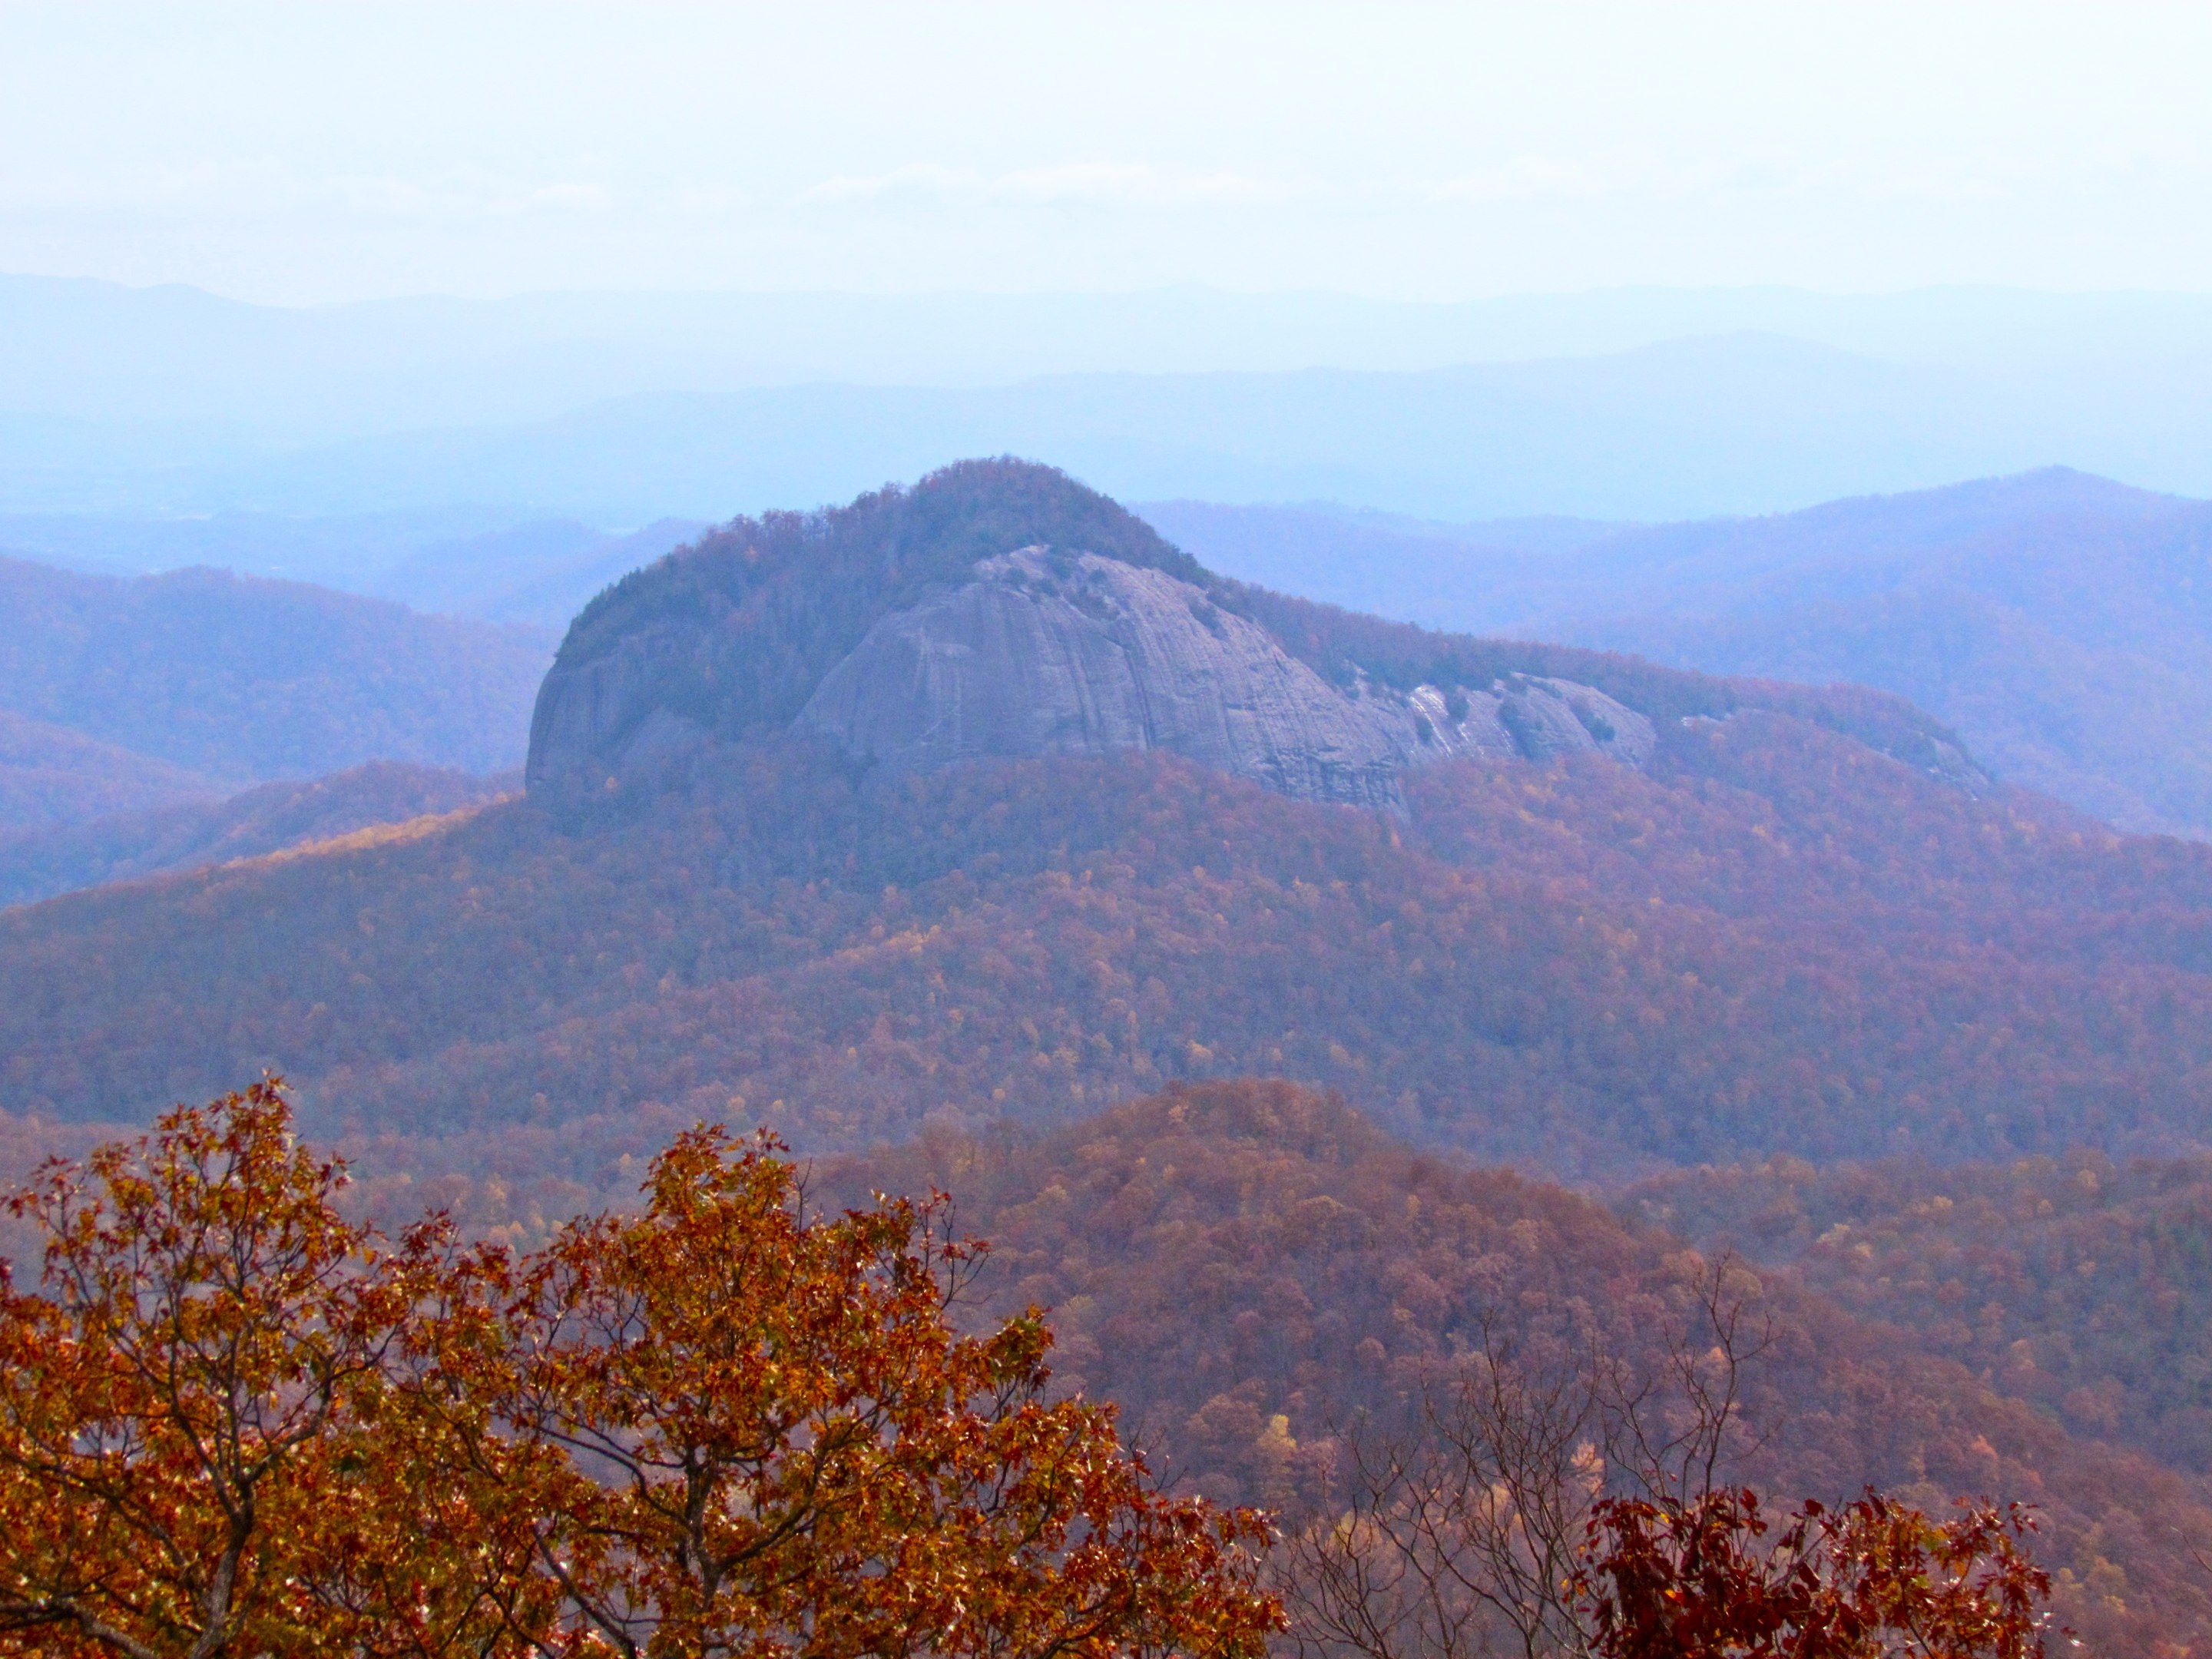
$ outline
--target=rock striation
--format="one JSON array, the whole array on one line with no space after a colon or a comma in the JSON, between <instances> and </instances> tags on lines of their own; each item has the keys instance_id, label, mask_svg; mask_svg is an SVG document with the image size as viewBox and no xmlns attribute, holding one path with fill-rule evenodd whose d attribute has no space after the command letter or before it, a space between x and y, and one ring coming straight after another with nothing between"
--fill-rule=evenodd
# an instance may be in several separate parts
<instances>
[{"instance_id":1,"label":"rock striation","mask_svg":"<svg viewBox=\"0 0 2212 1659\"><path fill-rule=\"evenodd\" d=\"M1372 805L1395 805L1411 732L1401 711L1338 692L1251 621L1218 609L1201 590L1164 573L1086 554L1065 555L1035 547L980 562L973 581L879 622L823 681L795 721L796 731L830 741L856 758L904 769L994 757L1138 750L1165 750L1298 798Z\"/></svg>"},{"instance_id":2,"label":"rock striation","mask_svg":"<svg viewBox=\"0 0 2212 1659\"><path fill-rule=\"evenodd\" d=\"M973 580L884 619L830 672L793 723L796 732L826 740L863 762L909 769L994 757L1134 750L1165 750L1296 798L1390 808L1401 804L1398 778L1408 765L1465 753L1541 757L1576 750L1603 750L1640 763L1655 742L1650 721L1592 689L1547 680L1477 690L1425 686L1402 696L1364 682L1333 687L1254 622L1217 606L1201 589L1167 574L1089 555L1032 547L978 562Z\"/></svg>"},{"instance_id":3,"label":"rock striation","mask_svg":"<svg viewBox=\"0 0 2212 1659\"><path fill-rule=\"evenodd\" d=\"M911 606L880 618L823 678L788 727L869 766L915 770L993 758L1163 750L1297 799L1400 810L1400 776L1410 766L1467 754L1540 758L1593 750L1641 765L1656 741L1650 721L1591 687L1516 675L1487 688L1422 686L1401 695L1361 677L1346 687L1330 684L1257 623L1217 605L1204 590L1166 573L1089 554L1033 546L977 562L971 581L938 588ZM709 726L664 704L635 717L650 658L625 650L591 663L541 702L532 781L602 771L613 787L678 763L705 744Z\"/></svg>"}]
</instances>

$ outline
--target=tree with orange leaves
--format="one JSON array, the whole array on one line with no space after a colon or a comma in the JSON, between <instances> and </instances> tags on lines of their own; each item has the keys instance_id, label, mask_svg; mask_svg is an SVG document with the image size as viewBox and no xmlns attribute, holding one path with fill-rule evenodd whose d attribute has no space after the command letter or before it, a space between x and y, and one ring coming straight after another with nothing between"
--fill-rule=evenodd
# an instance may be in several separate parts
<instances>
[{"instance_id":1,"label":"tree with orange leaves","mask_svg":"<svg viewBox=\"0 0 2212 1659\"><path fill-rule=\"evenodd\" d=\"M0 1329L0 1651L155 1659L321 1651L384 1656L969 1654L1008 1659L1104 1659L1155 1651L1256 1659L1281 1614L1255 1584L1260 1518L1159 1495L1116 1438L1112 1408L1047 1397L1048 1331L1034 1310L978 1336L955 1328L953 1297L976 1249L951 1238L942 1198L810 1217L796 1174L769 1140L743 1147L705 1127L682 1138L654 1163L642 1213L574 1223L539 1255L463 1248L434 1217L392 1249L336 1212L343 1170L297 1147L274 1081L202 1109L169 1114L147 1139L50 1169L14 1205L48 1234L40 1293L4 1288Z\"/></svg>"},{"instance_id":2,"label":"tree with orange leaves","mask_svg":"<svg viewBox=\"0 0 2212 1659\"><path fill-rule=\"evenodd\" d=\"M100 1147L82 1169L54 1164L10 1206L46 1233L41 1295L0 1285L0 1648L49 1654L96 1652L143 1658L289 1650L309 1644L285 1564L290 1541L313 1530L330 1450L353 1387L379 1372L394 1325L368 1233L340 1219L331 1201L342 1171L294 1143L282 1094L268 1083L202 1108L168 1114L148 1139Z\"/></svg>"},{"instance_id":3,"label":"tree with orange leaves","mask_svg":"<svg viewBox=\"0 0 2212 1659\"><path fill-rule=\"evenodd\" d=\"M508 1437L564 1451L586 1474L536 1505L540 1570L560 1585L567 1637L578 1649L623 1654L1107 1656L1158 1650L1224 1657L1258 1653L1279 1615L1253 1586L1258 1518L1157 1495L1116 1439L1112 1407L1047 1398L1048 1330L1034 1310L980 1336L957 1331L951 1303L976 1249L950 1237L944 1200L878 1200L872 1207L811 1219L794 1171L767 1139L740 1148L718 1130L682 1136L653 1165L643 1213L575 1224L504 1284L507 1335L492 1394Z\"/></svg>"}]
</instances>

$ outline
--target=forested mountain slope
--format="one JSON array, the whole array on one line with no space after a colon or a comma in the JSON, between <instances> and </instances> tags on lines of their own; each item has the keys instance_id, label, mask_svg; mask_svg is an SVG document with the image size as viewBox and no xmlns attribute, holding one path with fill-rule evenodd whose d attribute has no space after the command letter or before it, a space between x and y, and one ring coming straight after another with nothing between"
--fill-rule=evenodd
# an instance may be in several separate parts
<instances>
[{"instance_id":1,"label":"forested mountain slope","mask_svg":"<svg viewBox=\"0 0 2212 1659\"><path fill-rule=\"evenodd\" d=\"M770 1123L810 1149L901 1137L927 1118L1054 1120L1182 1078L1268 1070L1333 1084L1405 1134L1564 1171L1624 1170L1787 1150L1824 1158L1917 1147L1940 1157L2198 1144L2208 1103L2203 1032L2212 1029L2212 855L2189 844L2075 833L1958 790L1806 721L1747 714L1669 728L1647 773L1603 760L1446 762L1412 775L1407 821L1292 800L1162 756L1047 758L858 783L818 754L780 745L729 757L723 781L578 830L526 801L493 807L422 839L77 895L1 915L0 1105L58 1117L128 1118L272 1066L300 1079L318 1122L452 1141L461 1164L528 1142L566 1171L698 1115Z\"/></svg>"},{"instance_id":2,"label":"forested mountain slope","mask_svg":"<svg viewBox=\"0 0 2212 1659\"><path fill-rule=\"evenodd\" d=\"M958 468L832 514L744 520L625 580L579 618L539 702L539 760L572 708L574 767L531 796L411 836L62 898L0 916L0 970L20 991L0 1007L0 1106L62 1119L128 1118L271 1066L297 1079L319 1124L451 1142L453 1161L539 1144L548 1170L588 1172L597 1152L699 1115L770 1123L810 1150L900 1138L928 1119L1056 1121L1182 1078L1271 1071L1327 1083L1413 1138L1565 1172L1623 1172L1784 1151L1825 1158L1916 1150L1948 1159L2095 1145L2117 1152L2197 1147L2212 1098L2212 851L2085 830L1990 785L1934 722L1881 694L1713 679L1583 650L1437 635L1218 579L1109 502L1048 470L1005 461ZM949 597L1051 625L1098 655L1065 683L1113 685L1115 660L1148 662L1233 735L1264 724L1203 659L1210 641L1279 689L1279 756L1322 719L1395 723L1386 813L1328 806L1260 766L1243 782L1136 731L885 760L805 716L842 670ZM1090 582L1094 563L1163 613L1134 622Z\"/></svg>"},{"instance_id":3,"label":"forested mountain slope","mask_svg":"<svg viewBox=\"0 0 2212 1659\"><path fill-rule=\"evenodd\" d=\"M0 708L0 830L69 824L105 813L137 811L210 797L222 792L219 779L90 737L66 726L32 719Z\"/></svg>"},{"instance_id":4,"label":"forested mountain slope","mask_svg":"<svg viewBox=\"0 0 2212 1659\"><path fill-rule=\"evenodd\" d=\"M2212 836L2212 593L2202 574L2212 538L2212 507L2057 468L1903 495L1841 501L1791 514L1637 528L1560 547L1504 547L1389 531L1328 513L1163 504L1158 520L1194 551L1250 579L1433 624L1520 633L1620 650L1711 673L1871 685L1905 696L1952 728L1990 770L2131 830Z\"/></svg>"},{"instance_id":5,"label":"forested mountain slope","mask_svg":"<svg viewBox=\"0 0 2212 1659\"><path fill-rule=\"evenodd\" d=\"M380 759L489 772L520 761L531 701L549 653L542 634L410 612L400 605L300 585L194 569L132 580L89 576L0 557L0 712L65 731L106 747L80 757L52 749L45 769L60 776L37 806L24 805L0 829L76 820L195 793L229 793L255 781L322 775ZM137 757L136 793L115 782L130 768L108 756L113 750ZM164 790L147 781L178 779Z\"/></svg>"},{"instance_id":6,"label":"forested mountain slope","mask_svg":"<svg viewBox=\"0 0 2212 1659\"><path fill-rule=\"evenodd\" d=\"M0 835L0 908L108 883L225 862L489 802L520 782L517 775L489 778L396 763L374 763L331 777L264 784L226 799L114 813L84 823Z\"/></svg>"},{"instance_id":7,"label":"forested mountain slope","mask_svg":"<svg viewBox=\"0 0 2212 1659\"><path fill-rule=\"evenodd\" d=\"M1921 1345L1950 1356L2082 1434L2127 1443L2194 1474L2212 1473L2212 1164L2205 1156L2115 1161L2092 1149L2073 1148L2057 1156L1942 1166L1912 1160L1816 1167L1787 1159L1672 1173L1639 1184L1621 1196L1624 1212L1794 1269L1844 1306L1911 1332Z\"/></svg>"},{"instance_id":8,"label":"forested mountain slope","mask_svg":"<svg viewBox=\"0 0 2212 1659\"><path fill-rule=\"evenodd\" d=\"M1506 1170L1468 1169L1394 1141L1342 1104L1280 1083L1181 1086L1048 1136L934 1134L903 1149L830 1164L816 1172L820 1202L936 1188L953 1195L963 1229L993 1241L975 1312L1009 1313L1033 1302L1053 1309L1060 1384L1115 1400L1168 1474L1211 1494L1296 1511L1349 1474L1340 1442L1364 1411L1368 1435L1390 1424L1439 1363L1472 1349L1524 1357L1600 1344L1649 1367L1674 1332L1692 1330L1701 1260L1662 1231L1624 1225L1590 1200ZM2212 1587L2189 1553L2212 1525L2198 1491L2138 1456L2076 1439L1962 1365L1845 1312L1785 1270L1729 1279L1730 1294L1748 1295L1745 1422L1729 1472L1771 1492L1843 1499L1875 1483L1940 1513L1964 1493L2037 1503L2045 1530L2038 1549L2059 1578L2059 1613L2100 1651L2142 1653L2203 1633Z\"/></svg>"}]
</instances>

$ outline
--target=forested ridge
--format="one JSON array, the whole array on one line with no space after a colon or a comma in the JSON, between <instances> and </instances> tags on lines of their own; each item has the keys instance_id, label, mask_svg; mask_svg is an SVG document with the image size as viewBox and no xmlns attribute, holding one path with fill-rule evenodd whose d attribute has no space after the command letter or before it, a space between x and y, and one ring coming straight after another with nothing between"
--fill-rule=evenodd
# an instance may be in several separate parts
<instances>
[{"instance_id":1,"label":"forested ridge","mask_svg":"<svg viewBox=\"0 0 2212 1659\"><path fill-rule=\"evenodd\" d=\"M0 834L0 906L31 902L62 892L245 858L491 801L520 784L519 775L487 778L397 763L371 763L328 777L264 784L223 800L107 814L87 823Z\"/></svg>"},{"instance_id":2,"label":"forested ridge","mask_svg":"<svg viewBox=\"0 0 2212 1659\"><path fill-rule=\"evenodd\" d=\"M1488 1342L1531 1351L1594 1318L1619 1347L1653 1356L1712 1262L1648 1221L1621 1222L1594 1199L1506 1170L1471 1168L1396 1141L1340 1102L1284 1084L1188 1085L1051 1133L929 1134L903 1149L825 1163L814 1177L825 1202L856 1201L871 1190L950 1192L963 1225L993 1241L980 1309L988 1316L1035 1301L1054 1310L1059 1385L1113 1398L1165 1468L1218 1500L1292 1507L1326 1487L1350 1425L1401 1410L1427 1368ZM1761 1488L1843 1499L1870 1483L1937 1510L1961 1494L2028 1498L2042 1507L2045 1560L2059 1574L2061 1614L2109 1651L2153 1652L2160 1639L2196 1639L2212 1614L2212 1582L2190 1557L2212 1519L2198 1486L2142 1457L2077 1438L1934 1346L1860 1317L1820 1278L1779 1267L1745 1282L1766 1348L1747 1371L1745 1418L1756 1431L1735 1468Z\"/></svg>"},{"instance_id":3,"label":"forested ridge","mask_svg":"<svg viewBox=\"0 0 2212 1659\"><path fill-rule=\"evenodd\" d=\"M526 738L529 708L551 642L543 631L418 614L398 605L301 584L195 568L125 580L0 557L0 607L8 616L0 665L0 830L32 828L233 793L258 781L315 776L384 760L489 773L520 763ZM9 728L45 736L35 752L12 753Z\"/></svg>"},{"instance_id":4,"label":"forested ridge","mask_svg":"<svg viewBox=\"0 0 2212 1659\"><path fill-rule=\"evenodd\" d=\"M1942 1166L1912 1160L1815 1167L1786 1159L1655 1176L1622 1196L1626 1209L1710 1243L1724 1240L1764 1261L1784 1263L1844 1306L1898 1328L2082 1434L2128 1444L2194 1474L2212 1471L2212 1164L2203 1155L2116 1161L2091 1148L2075 1148L2060 1156Z\"/></svg>"},{"instance_id":5,"label":"forested ridge","mask_svg":"<svg viewBox=\"0 0 2212 1659\"><path fill-rule=\"evenodd\" d=\"M1672 728L1650 776L1611 764L1452 763L1413 775L1410 823L1292 802L1161 758L1020 763L872 784L779 746L733 753L721 785L574 831L517 802L405 842L70 896L0 916L0 960L16 991L0 1014L6 1107L62 1118L125 1118L265 1065L299 1079L318 1121L430 1137L665 1112L765 1121L816 1149L900 1138L932 1114L1055 1120L1186 1077L1272 1071L1329 1084L1416 1138L1568 1171L1624 1170L1783 1151L1832 1158L1879 1147L1953 1158L2091 1144L2136 1151L2189 1144L2202 1120L2212 962L2212 854L2055 825L2008 799L1978 800L1803 721L1752 714Z\"/></svg>"},{"instance_id":6,"label":"forested ridge","mask_svg":"<svg viewBox=\"0 0 2212 1659\"><path fill-rule=\"evenodd\" d=\"M762 1221L942 1188L967 1230L992 1238L965 1312L1018 1331L1038 1304L1060 1332L1054 1401L1113 1401L1163 1473L1212 1504L1266 1505L1311 1566L1368 1534L1334 1519L1389 1435L1434 1445L1437 1401L1489 1376L1589 1383L1550 1475L1555 1536L1650 1564L1708 1525L1718 1541L1759 1537L1758 1501L1831 1565L1950 1548L2002 1575L2025 1522L2000 1507L1936 1528L1954 1498L2035 1504L2057 1607L2096 1652L2184 1655L2212 1624L2204 1404L2179 1277L2203 1277L2202 1159L2212 1088L2212 848L2115 834L1985 777L1933 721L1882 696L1711 680L1616 658L1435 635L1222 583L1060 474L1011 462L966 466L829 514L742 520L610 590L571 632L564 662L690 628L640 708L699 712L697 742L650 785L502 799L397 772L143 823L111 861L239 855L0 911L0 1172L270 1073L290 1079L302 1130L357 1161L345 1213L402 1230L428 1208L458 1249L520 1252L557 1278L582 1224L617 1239L677 1158L714 1182L739 1137L767 1131L746 1171L813 1160ZM1601 687L1656 723L1650 757L1461 756L1405 770L1402 815L1324 805L1143 750L877 770L787 735L789 712L869 620L1017 538L1089 541L1188 576L1351 692L1551 672ZM1705 1472L1636 1437L1686 1412ZM1840 1578L1789 1619L1860 1618ZM1374 1525L1434 1483L1379 1487ZM0 1230L0 1250L27 1261L27 1206Z\"/></svg>"},{"instance_id":7,"label":"forested ridge","mask_svg":"<svg viewBox=\"0 0 2212 1659\"><path fill-rule=\"evenodd\" d=\"M2055 1637L2097 1653L2183 1653L2204 1611L2173 1546L2208 1518L2169 1476L2053 1435L1942 1364L1885 1350L1788 1281L1623 1225L1587 1199L1505 1172L1463 1170L1390 1141L1340 1102L1280 1082L1181 1086L1051 1137L934 1135L898 1152L805 1169L769 1139L696 1125L640 1164L628 1203L507 1237L386 1188L390 1233L366 1214L343 1162L299 1137L283 1085L271 1079L42 1169L5 1208L39 1246L0 1290L0 1652L74 1659L249 1652L473 1653L491 1659L814 1650L1254 1659L1273 1645L1384 1659L1404 1645L1638 1659L1698 1651L1922 1651L1951 1659L2042 1659Z\"/></svg>"}]
</instances>

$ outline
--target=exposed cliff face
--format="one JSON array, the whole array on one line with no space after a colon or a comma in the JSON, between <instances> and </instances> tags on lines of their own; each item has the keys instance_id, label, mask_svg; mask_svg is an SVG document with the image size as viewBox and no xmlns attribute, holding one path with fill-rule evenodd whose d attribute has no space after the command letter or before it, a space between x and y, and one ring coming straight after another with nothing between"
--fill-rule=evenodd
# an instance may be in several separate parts
<instances>
[{"instance_id":1,"label":"exposed cliff face","mask_svg":"<svg viewBox=\"0 0 2212 1659\"><path fill-rule=\"evenodd\" d=\"M690 654L684 642L656 629L627 640L602 655L570 666L557 662L543 684L534 712L526 779L532 793L605 790L617 787L622 780L642 777L697 749L710 733L707 724L671 706L670 662Z\"/></svg>"},{"instance_id":2,"label":"exposed cliff face","mask_svg":"<svg viewBox=\"0 0 2212 1659\"><path fill-rule=\"evenodd\" d=\"M1539 757L1577 749L1602 749L1640 763L1655 740L1650 721L1593 690L1547 680L1474 691L1423 687L1403 697L1366 684L1347 690L1328 685L1257 624L1215 605L1202 591L1162 571L1034 547L978 563L975 580L878 623L856 650L833 669L795 721L795 730L827 739L862 760L915 769L984 757L1142 749L1164 749L1297 798L1388 807L1399 805L1398 776L1409 763L1470 752Z\"/></svg>"},{"instance_id":3,"label":"exposed cliff face","mask_svg":"<svg viewBox=\"0 0 2212 1659\"><path fill-rule=\"evenodd\" d=\"M1402 805L1397 779L1408 765L1467 752L1540 758L1574 750L1603 750L1639 764L1654 744L1650 722L1593 689L1546 678L1481 689L1422 687L1402 696L1368 684L1332 687L1254 622L1217 607L1202 589L1165 573L1091 555L1033 547L978 562L968 583L942 588L880 620L827 675L790 726L794 733L823 740L863 763L911 770L986 758L1163 749L1296 798L1394 809ZM552 684L540 707L533 776L586 782L594 764L617 785L686 756L708 735L707 726L663 705L629 719L649 685L653 651L641 640Z\"/></svg>"},{"instance_id":4,"label":"exposed cliff face","mask_svg":"<svg viewBox=\"0 0 2212 1659\"><path fill-rule=\"evenodd\" d=\"M1413 732L1403 711L1340 694L1253 623L1217 609L1200 589L1167 574L1085 554L1071 556L1032 548L979 563L975 580L882 621L827 678L798 718L797 730L829 739L857 757L907 769L994 757L1162 748L1303 799L1393 805Z\"/></svg>"},{"instance_id":5,"label":"exposed cliff face","mask_svg":"<svg viewBox=\"0 0 2212 1659\"><path fill-rule=\"evenodd\" d=\"M1948 735L1894 699L1708 679L1624 659L1531 644L1428 634L1249 589L1211 575L1109 501L1046 467L1002 461L966 464L826 513L740 520L611 588L579 617L539 695L527 774L532 792L550 798L605 797L692 768L714 744L802 737L878 769L920 769L994 757L1163 749L1296 798L1397 810L1407 768L1464 754L1539 759L1584 750L1641 767L1657 746L1654 721L1724 716L1742 707L1784 706L1939 772Z\"/></svg>"}]
</instances>

